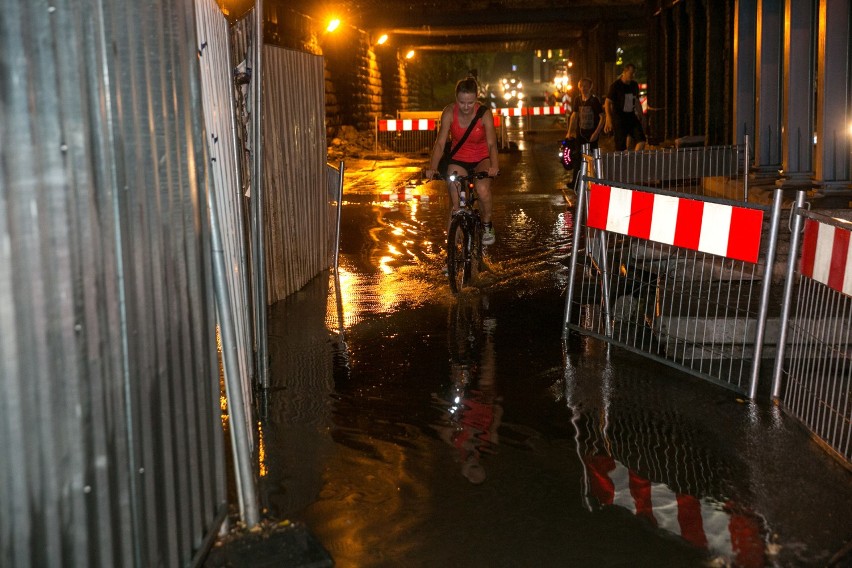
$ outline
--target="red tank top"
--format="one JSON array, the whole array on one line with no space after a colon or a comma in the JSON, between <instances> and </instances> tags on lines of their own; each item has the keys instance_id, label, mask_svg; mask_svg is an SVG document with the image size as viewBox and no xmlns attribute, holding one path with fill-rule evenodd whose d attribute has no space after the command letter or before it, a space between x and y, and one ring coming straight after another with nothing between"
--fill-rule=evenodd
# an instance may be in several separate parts
<instances>
[{"instance_id":1,"label":"red tank top","mask_svg":"<svg viewBox=\"0 0 852 568\"><path fill-rule=\"evenodd\" d=\"M462 147L454 154L453 159L464 162L477 163L490 156L486 137L485 129L482 122L483 119L479 119ZM462 128L459 124L458 115L458 105L454 103L453 108L453 118L450 129L451 137L455 148L456 141L462 138L467 127ZM477 103L474 109L475 113L481 105Z\"/></svg>"}]
</instances>

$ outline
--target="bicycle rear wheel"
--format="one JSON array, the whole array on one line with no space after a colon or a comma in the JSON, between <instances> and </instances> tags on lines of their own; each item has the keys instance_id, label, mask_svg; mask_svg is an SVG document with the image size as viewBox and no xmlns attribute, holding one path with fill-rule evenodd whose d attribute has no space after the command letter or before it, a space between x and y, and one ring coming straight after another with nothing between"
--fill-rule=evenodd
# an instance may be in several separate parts
<instances>
[{"instance_id":1,"label":"bicycle rear wheel","mask_svg":"<svg viewBox=\"0 0 852 568\"><path fill-rule=\"evenodd\" d=\"M471 273L471 260L472 236L465 218L457 215L452 221L448 235L447 252L447 263L449 283L453 292L457 293L469 282Z\"/></svg>"}]
</instances>

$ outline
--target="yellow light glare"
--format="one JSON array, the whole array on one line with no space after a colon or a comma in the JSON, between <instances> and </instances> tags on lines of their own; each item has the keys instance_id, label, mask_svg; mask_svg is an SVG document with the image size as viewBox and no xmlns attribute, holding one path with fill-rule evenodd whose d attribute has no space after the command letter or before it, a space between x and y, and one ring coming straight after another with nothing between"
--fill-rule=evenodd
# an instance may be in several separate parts
<instances>
[{"instance_id":1,"label":"yellow light glare","mask_svg":"<svg viewBox=\"0 0 852 568\"><path fill-rule=\"evenodd\" d=\"M333 32L338 28L340 24L340 20L336 18L330 20L327 26L326 31L329 32Z\"/></svg>"},{"instance_id":2,"label":"yellow light glare","mask_svg":"<svg viewBox=\"0 0 852 568\"><path fill-rule=\"evenodd\" d=\"M415 51L413 50L409 50L411 51L408 51L405 57L407 58L405 59L411 59L414 57L415 53Z\"/></svg>"},{"instance_id":3,"label":"yellow light glare","mask_svg":"<svg viewBox=\"0 0 852 568\"><path fill-rule=\"evenodd\" d=\"M377 40L377 44L379 45L383 45L387 42L388 38L388 34L384 34L380 36L381 37Z\"/></svg>"}]
</instances>

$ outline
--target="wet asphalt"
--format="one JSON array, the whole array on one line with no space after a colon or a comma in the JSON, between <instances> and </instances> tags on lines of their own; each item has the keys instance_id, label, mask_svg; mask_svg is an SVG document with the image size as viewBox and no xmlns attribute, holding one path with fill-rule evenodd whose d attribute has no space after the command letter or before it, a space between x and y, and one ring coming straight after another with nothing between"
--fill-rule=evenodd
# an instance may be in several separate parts
<instances>
[{"instance_id":1,"label":"wet asphalt","mask_svg":"<svg viewBox=\"0 0 852 568\"><path fill-rule=\"evenodd\" d=\"M486 249L488 270L469 288L453 296L442 272L448 201L441 183L413 184L426 157L347 161L339 281L327 272L270 310L271 387L261 412L260 493L266 516L303 523L340 566L827 566L852 538L852 475L822 450L795 421L764 402L753 406L729 391L591 338L561 336L564 295L573 238L573 216L564 192L568 179L556 155L562 127L546 124L536 130L512 130L518 149L501 155L501 177L494 183L496 243ZM835 565L852 565L848 555Z\"/></svg>"}]
</instances>

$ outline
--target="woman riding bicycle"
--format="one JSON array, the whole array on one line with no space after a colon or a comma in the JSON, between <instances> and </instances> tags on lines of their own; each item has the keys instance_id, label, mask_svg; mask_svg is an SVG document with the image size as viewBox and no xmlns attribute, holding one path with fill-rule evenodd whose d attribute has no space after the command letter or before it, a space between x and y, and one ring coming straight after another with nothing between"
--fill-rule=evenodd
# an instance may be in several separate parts
<instances>
[{"instance_id":1,"label":"woman riding bicycle","mask_svg":"<svg viewBox=\"0 0 852 568\"><path fill-rule=\"evenodd\" d=\"M486 110L463 144L450 159L447 170L438 172L439 165L448 137L454 144L461 139L471 122L476 116L480 105L477 101L478 85L474 78L470 77L458 82L455 89L456 102L445 107L442 113L440 127L431 157L430 168L424 171L426 179L433 179L435 172L445 176L454 173L463 176L476 171L486 171L490 177L496 176L499 171L497 142L493 116L490 110ZM484 227L482 243L487 246L495 241L495 233L491 222L492 206L492 198L490 189L491 177L476 180L476 189L481 205L482 220ZM450 215L459 208L458 190L448 182L448 189L452 205Z\"/></svg>"}]
</instances>

